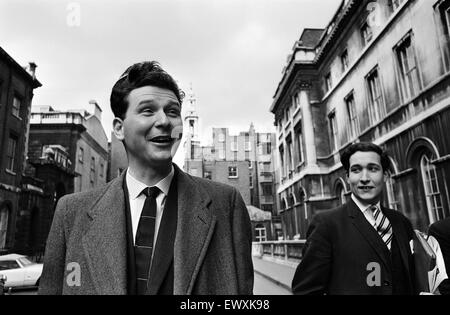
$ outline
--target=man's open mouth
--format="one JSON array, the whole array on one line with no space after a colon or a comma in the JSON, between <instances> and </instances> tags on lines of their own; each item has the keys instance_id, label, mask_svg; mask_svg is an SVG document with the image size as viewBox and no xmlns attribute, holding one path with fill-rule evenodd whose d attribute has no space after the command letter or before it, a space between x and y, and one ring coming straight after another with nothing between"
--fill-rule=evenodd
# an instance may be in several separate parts
<instances>
[{"instance_id":1,"label":"man's open mouth","mask_svg":"<svg viewBox=\"0 0 450 315\"><path fill-rule=\"evenodd\" d=\"M172 143L173 141L172 137L168 136L158 136L151 138L150 141L153 142L157 143L164 144Z\"/></svg>"},{"instance_id":2,"label":"man's open mouth","mask_svg":"<svg viewBox=\"0 0 450 315\"><path fill-rule=\"evenodd\" d=\"M369 191L375 187L372 186L359 186L358 188L361 190L365 191Z\"/></svg>"}]
</instances>

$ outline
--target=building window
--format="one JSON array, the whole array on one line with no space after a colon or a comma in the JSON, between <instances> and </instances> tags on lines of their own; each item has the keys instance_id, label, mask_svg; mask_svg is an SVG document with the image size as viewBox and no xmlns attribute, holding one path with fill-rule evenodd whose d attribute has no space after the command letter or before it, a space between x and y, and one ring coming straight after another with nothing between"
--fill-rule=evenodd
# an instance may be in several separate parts
<instances>
[{"instance_id":1,"label":"building window","mask_svg":"<svg viewBox=\"0 0 450 315\"><path fill-rule=\"evenodd\" d=\"M296 109L300 107L300 93L296 93L292 98L292 105L293 103L292 107Z\"/></svg>"},{"instance_id":2,"label":"building window","mask_svg":"<svg viewBox=\"0 0 450 315\"><path fill-rule=\"evenodd\" d=\"M103 178L104 170L104 164L105 163L101 162L100 167L100 177Z\"/></svg>"},{"instance_id":3,"label":"building window","mask_svg":"<svg viewBox=\"0 0 450 315\"><path fill-rule=\"evenodd\" d=\"M325 88L326 92L330 91L332 88L332 84L331 73L328 73L325 77Z\"/></svg>"},{"instance_id":4,"label":"building window","mask_svg":"<svg viewBox=\"0 0 450 315\"><path fill-rule=\"evenodd\" d=\"M298 164L301 164L303 161L303 153L302 136L302 132L301 123L300 123L298 124L297 124L294 130L295 142L296 150L297 154Z\"/></svg>"},{"instance_id":5,"label":"building window","mask_svg":"<svg viewBox=\"0 0 450 315\"><path fill-rule=\"evenodd\" d=\"M363 25L361 28L361 36L363 44L363 48L364 47L373 39L373 31L367 22L363 24Z\"/></svg>"},{"instance_id":6,"label":"building window","mask_svg":"<svg viewBox=\"0 0 450 315\"><path fill-rule=\"evenodd\" d=\"M330 113L328 117L329 121L329 125L331 137L331 146L332 152L335 152L337 150L338 142L338 130L335 111L334 111Z\"/></svg>"},{"instance_id":7,"label":"building window","mask_svg":"<svg viewBox=\"0 0 450 315\"><path fill-rule=\"evenodd\" d=\"M366 77L368 89L369 107L369 114L371 123L374 124L378 122L383 118L384 110L384 104L382 92L381 84L377 69L375 69Z\"/></svg>"},{"instance_id":8,"label":"building window","mask_svg":"<svg viewBox=\"0 0 450 315\"><path fill-rule=\"evenodd\" d=\"M204 178L211 180L212 180L212 172L210 171L205 171L204 174Z\"/></svg>"},{"instance_id":9,"label":"building window","mask_svg":"<svg viewBox=\"0 0 450 315\"><path fill-rule=\"evenodd\" d=\"M94 183L95 179L95 158L93 157L91 158L90 173L90 182L93 183Z\"/></svg>"},{"instance_id":10,"label":"building window","mask_svg":"<svg viewBox=\"0 0 450 315\"><path fill-rule=\"evenodd\" d=\"M225 158L225 152L223 148L220 148L219 151L219 159L224 160Z\"/></svg>"},{"instance_id":11,"label":"building window","mask_svg":"<svg viewBox=\"0 0 450 315\"><path fill-rule=\"evenodd\" d=\"M450 1L448 0L444 0L439 6L439 8L443 25L444 27L444 31L447 36L450 35Z\"/></svg>"},{"instance_id":12,"label":"building window","mask_svg":"<svg viewBox=\"0 0 450 315\"><path fill-rule=\"evenodd\" d=\"M400 42L395 49L396 53L399 70L401 88L404 100L405 101L415 96L420 91L419 76L414 51L411 34L410 34Z\"/></svg>"},{"instance_id":13,"label":"building window","mask_svg":"<svg viewBox=\"0 0 450 315\"><path fill-rule=\"evenodd\" d=\"M284 179L282 178L286 177L285 163L284 158L284 148L282 144L279 148L280 163L281 169L281 178Z\"/></svg>"},{"instance_id":14,"label":"building window","mask_svg":"<svg viewBox=\"0 0 450 315\"><path fill-rule=\"evenodd\" d=\"M445 217L441 195L437 176L436 167L431 163L430 159L427 155L423 155L421 159L421 169L422 177L424 188L427 204L430 223L431 224L437 221L444 219Z\"/></svg>"},{"instance_id":15,"label":"building window","mask_svg":"<svg viewBox=\"0 0 450 315\"><path fill-rule=\"evenodd\" d=\"M16 151L17 147L18 139L16 136L10 135L8 142L7 154L6 158L7 160L7 164L6 169L14 173L16 161Z\"/></svg>"},{"instance_id":16,"label":"building window","mask_svg":"<svg viewBox=\"0 0 450 315\"><path fill-rule=\"evenodd\" d=\"M388 4L392 12L396 11L401 5L404 1L405 0L389 0Z\"/></svg>"},{"instance_id":17,"label":"building window","mask_svg":"<svg viewBox=\"0 0 450 315\"><path fill-rule=\"evenodd\" d=\"M288 170L287 168L288 174L290 177L293 170L293 146L292 139L291 135L289 135L286 140L287 150L287 164Z\"/></svg>"},{"instance_id":18,"label":"building window","mask_svg":"<svg viewBox=\"0 0 450 315\"><path fill-rule=\"evenodd\" d=\"M222 143L225 142L225 135L222 133L220 133L218 137L218 141Z\"/></svg>"},{"instance_id":19,"label":"building window","mask_svg":"<svg viewBox=\"0 0 450 315\"><path fill-rule=\"evenodd\" d=\"M389 176L386 182L386 188L389 206L389 208L395 210L399 210L399 203L397 200L395 190L395 180L390 176Z\"/></svg>"},{"instance_id":20,"label":"building window","mask_svg":"<svg viewBox=\"0 0 450 315\"><path fill-rule=\"evenodd\" d=\"M343 205L346 204L347 201L345 195L345 190L342 184L338 184L337 188L336 189L336 195L339 199L339 205Z\"/></svg>"},{"instance_id":21,"label":"building window","mask_svg":"<svg viewBox=\"0 0 450 315\"><path fill-rule=\"evenodd\" d=\"M253 169L253 166L252 161L248 160L248 163L249 169Z\"/></svg>"},{"instance_id":22,"label":"building window","mask_svg":"<svg viewBox=\"0 0 450 315\"><path fill-rule=\"evenodd\" d=\"M249 187L252 188L253 188L253 177L251 173L250 172L249 179Z\"/></svg>"},{"instance_id":23,"label":"building window","mask_svg":"<svg viewBox=\"0 0 450 315\"><path fill-rule=\"evenodd\" d=\"M0 249L4 249L6 245L6 241L8 225L9 215L9 209L5 206L0 209Z\"/></svg>"},{"instance_id":24,"label":"building window","mask_svg":"<svg viewBox=\"0 0 450 315\"><path fill-rule=\"evenodd\" d=\"M265 197L269 197L273 196L273 187L272 183L261 183L262 191L262 195Z\"/></svg>"},{"instance_id":25,"label":"building window","mask_svg":"<svg viewBox=\"0 0 450 315\"><path fill-rule=\"evenodd\" d=\"M271 143L269 142L262 142L259 147L260 149L260 154L263 155L268 155L272 153L271 147Z\"/></svg>"},{"instance_id":26,"label":"building window","mask_svg":"<svg viewBox=\"0 0 450 315\"><path fill-rule=\"evenodd\" d=\"M228 169L228 177L231 178L238 178L238 170L237 166L229 166Z\"/></svg>"},{"instance_id":27,"label":"building window","mask_svg":"<svg viewBox=\"0 0 450 315\"><path fill-rule=\"evenodd\" d=\"M233 139L232 143L231 144L231 151L236 152L238 151L238 138L235 136Z\"/></svg>"},{"instance_id":28,"label":"building window","mask_svg":"<svg viewBox=\"0 0 450 315\"><path fill-rule=\"evenodd\" d=\"M193 120L189 120L189 134L192 136L196 135L194 133L194 125L195 121Z\"/></svg>"},{"instance_id":29,"label":"building window","mask_svg":"<svg viewBox=\"0 0 450 315\"><path fill-rule=\"evenodd\" d=\"M286 124L289 122L290 118L290 109L288 106L285 110L285 118Z\"/></svg>"},{"instance_id":30,"label":"building window","mask_svg":"<svg viewBox=\"0 0 450 315\"><path fill-rule=\"evenodd\" d=\"M251 151L251 144L249 135L245 135L245 151Z\"/></svg>"},{"instance_id":31,"label":"building window","mask_svg":"<svg viewBox=\"0 0 450 315\"><path fill-rule=\"evenodd\" d=\"M341 58L342 70L344 72L348 69L349 65L349 58L347 49L341 54Z\"/></svg>"},{"instance_id":32,"label":"building window","mask_svg":"<svg viewBox=\"0 0 450 315\"><path fill-rule=\"evenodd\" d=\"M84 161L84 149L81 147L80 146L78 153L78 159L80 163L83 163Z\"/></svg>"},{"instance_id":33,"label":"building window","mask_svg":"<svg viewBox=\"0 0 450 315\"><path fill-rule=\"evenodd\" d=\"M353 139L357 137L359 133L359 124L358 120L357 111L355 104L354 94L352 92L351 94L347 96L345 100L347 111L349 122L348 129L349 127L349 140Z\"/></svg>"},{"instance_id":34,"label":"building window","mask_svg":"<svg viewBox=\"0 0 450 315\"><path fill-rule=\"evenodd\" d=\"M18 117L20 117L20 113L21 105L22 102L20 98L16 96L15 95L13 99L12 114Z\"/></svg>"},{"instance_id":35,"label":"building window","mask_svg":"<svg viewBox=\"0 0 450 315\"><path fill-rule=\"evenodd\" d=\"M261 224L257 224L255 228L256 238L256 242L263 242L267 241L266 230L266 228Z\"/></svg>"}]
</instances>

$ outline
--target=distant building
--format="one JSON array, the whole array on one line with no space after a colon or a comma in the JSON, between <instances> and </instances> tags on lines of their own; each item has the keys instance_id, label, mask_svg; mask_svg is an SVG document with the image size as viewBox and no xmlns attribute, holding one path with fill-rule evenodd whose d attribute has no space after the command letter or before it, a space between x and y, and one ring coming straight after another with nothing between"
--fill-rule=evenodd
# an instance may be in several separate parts
<instances>
[{"instance_id":1,"label":"distant building","mask_svg":"<svg viewBox=\"0 0 450 315\"><path fill-rule=\"evenodd\" d=\"M64 159L62 152L67 152L67 168L74 173L76 177L69 183L65 183L64 191L68 193L86 191L105 184L107 179L108 157L108 141L104 130L101 124L101 109L96 101L91 101L92 113L82 110L56 111L51 106L42 106L36 107L37 110L32 112L29 145L30 150L29 157L32 160L36 160L42 157L48 148L59 148L57 158Z\"/></svg>"},{"instance_id":2,"label":"distant building","mask_svg":"<svg viewBox=\"0 0 450 315\"><path fill-rule=\"evenodd\" d=\"M447 124L450 120L450 0L354 1L344 0L326 29L306 29L294 46L275 94L271 111L275 116L278 144L277 152L281 171L278 191L281 207L280 211L285 237L291 239L298 234L304 239L308 225L315 214L347 202L350 195L345 173L339 160L340 153L352 143L363 141L376 142L391 154L391 175L386 185L384 204L400 211L409 217L415 228L425 231L430 224L450 215L449 185L450 173L450 139L447 135Z\"/></svg>"},{"instance_id":3,"label":"distant building","mask_svg":"<svg viewBox=\"0 0 450 315\"><path fill-rule=\"evenodd\" d=\"M0 47L0 254L13 248L15 244L15 230L17 219L22 210L20 203L20 198L22 190L22 179L27 151L27 144L29 129L30 111L33 94L33 90L42 86L40 82L36 79L35 72L36 66L34 63L30 63L26 70L22 67Z\"/></svg>"},{"instance_id":4,"label":"distant building","mask_svg":"<svg viewBox=\"0 0 450 315\"><path fill-rule=\"evenodd\" d=\"M187 99L185 121L184 125L186 137L184 170L189 174L234 186L241 194L247 206L253 206L252 210L262 211L261 215L255 217L267 217L263 212L268 213L271 218L268 222L274 223L273 227L269 226L264 233L267 240L277 238L281 231L281 225L277 217L271 215L277 213L276 194L272 145L275 141L275 134L267 133L257 133L252 124L248 132L242 132L237 135L230 135L228 128L213 128L213 143L209 146L200 145L199 128L199 118L195 106L196 100L192 90ZM254 228L254 240L262 238L263 231Z\"/></svg>"}]
</instances>

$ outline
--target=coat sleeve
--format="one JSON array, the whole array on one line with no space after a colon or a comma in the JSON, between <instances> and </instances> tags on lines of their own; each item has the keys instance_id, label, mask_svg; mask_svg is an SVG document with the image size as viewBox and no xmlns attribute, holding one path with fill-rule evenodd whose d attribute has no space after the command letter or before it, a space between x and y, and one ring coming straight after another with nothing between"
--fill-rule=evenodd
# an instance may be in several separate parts
<instances>
[{"instance_id":1,"label":"coat sleeve","mask_svg":"<svg viewBox=\"0 0 450 315\"><path fill-rule=\"evenodd\" d=\"M66 251L64 217L67 206L67 199L63 197L58 202L55 212L51 228L48 237L46 245L44 260L43 270L40 281L38 295L61 295L63 290L65 255Z\"/></svg>"},{"instance_id":2,"label":"coat sleeve","mask_svg":"<svg viewBox=\"0 0 450 315\"><path fill-rule=\"evenodd\" d=\"M297 295L316 294L318 295L327 293L332 260L332 246L330 232L324 219L318 214L313 220L308 230L307 240L303 254L302 260L296 270L292 283L292 292Z\"/></svg>"},{"instance_id":3,"label":"coat sleeve","mask_svg":"<svg viewBox=\"0 0 450 315\"><path fill-rule=\"evenodd\" d=\"M252 258L252 236L250 219L248 213L247 208L239 192L234 188L233 195L233 220L232 225L233 245L235 254L234 257L237 270L238 290L238 295L249 295L253 294L254 276L254 272Z\"/></svg>"}]
</instances>

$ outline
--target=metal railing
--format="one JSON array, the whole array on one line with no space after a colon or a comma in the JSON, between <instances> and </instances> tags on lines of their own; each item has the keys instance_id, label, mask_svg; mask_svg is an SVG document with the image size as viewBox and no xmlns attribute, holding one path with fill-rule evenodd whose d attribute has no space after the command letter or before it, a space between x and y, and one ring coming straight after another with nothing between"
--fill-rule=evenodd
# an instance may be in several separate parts
<instances>
[{"instance_id":1,"label":"metal railing","mask_svg":"<svg viewBox=\"0 0 450 315\"><path fill-rule=\"evenodd\" d=\"M293 261L293 262L301 260L302 256L302 251L305 245L306 240L299 240L295 241L277 241L257 242L253 242L253 246L252 250L253 252L253 256L266 257L270 257L275 259L279 259L287 261Z\"/></svg>"}]
</instances>

